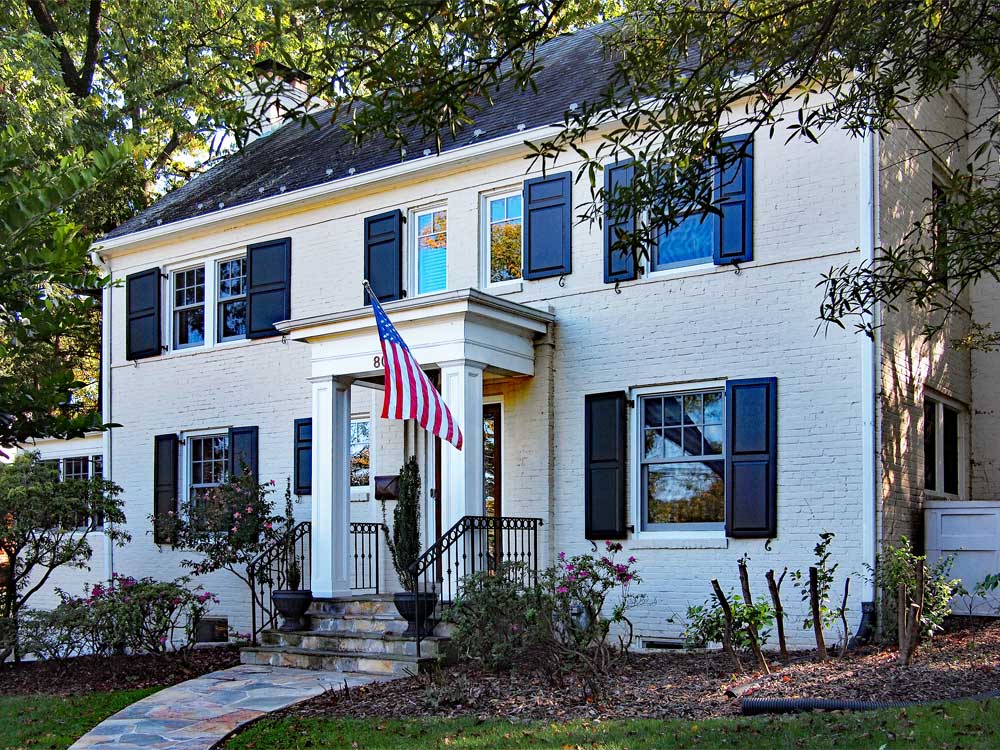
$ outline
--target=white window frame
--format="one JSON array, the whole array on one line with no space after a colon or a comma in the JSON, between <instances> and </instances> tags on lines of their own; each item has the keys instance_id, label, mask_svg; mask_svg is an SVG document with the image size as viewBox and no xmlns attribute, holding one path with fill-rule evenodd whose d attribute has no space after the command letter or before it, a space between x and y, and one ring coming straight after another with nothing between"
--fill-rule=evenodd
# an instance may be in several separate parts
<instances>
[{"instance_id":1,"label":"white window frame","mask_svg":"<svg viewBox=\"0 0 1000 750\"><path fill-rule=\"evenodd\" d=\"M192 501L191 489L192 471L191 463L193 456L191 439L218 436L228 436L229 427L216 427L210 428L186 431L180 434L180 463L179 472L182 489L181 493L183 500L189 503ZM229 447L227 444L227 462Z\"/></svg>"},{"instance_id":2,"label":"white window frame","mask_svg":"<svg viewBox=\"0 0 1000 750\"><path fill-rule=\"evenodd\" d=\"M172 269L169 274L169 311L170 345L172 350L181 351L205 347L210 341L211 329L209 325L209 310L210 298L209 293L210 263L202 262ZM177 327L176 320L178 312L195 309L199 306L198 304L186 305L178 307L176 303L177 282L178 276L199 269L203 269L203 299L200 305L203 310L203 340L198 343L179 345L176 339Z\"/></svg>"},{"instance_id":3,"label":"white window frame","mask_svg":"<svg viewBox=\"0 0 1000 750\"><path fill-rule=\"evenodd\" d=\"M491 281L491 224L489 206L492 200L517 196L522 198L521 233L521 257L523 274L524 248L525 207L523 199L523 187L511 185L481 194L480 201L480 253L481 269L480 278L481 288L496 292L504 292L508 293L522 290L523 275L519 278L498 282Z\"/></svg>"},{"instance_id":4,"label":"white window frame","mask_svg":"<svg viewBox=\"0 0 1000 750\"><path fill-rule=\"evenodd\" d=\"M170 354L209 350L214 348L244 345L251 340L246 337L228 339L224 341L218 340L219 336L218 311L220 302L218 289L220 264L232 260L249 257L246 245L221 252L200 256L196 259L187 259L174 265L164 266L163 271L168 278L167 321L167 337ZM174 346L175 326L174 285L175 274L194 269L203 266L205 274L205 298L204 305L205 337L201 344L178 347ZM245 291L249 292L249 277Z\"/></svg>"},{"instance_id":5,"label":"white window frame","mask_svg":"<svg viewBox=\"0 0 1000 750\"><path fill-rule=\"evenodd\" d=\"M236 302L241 300L248 304L249 278L248 255L244 253L214 259L214 275L212 293L214 306L213 325L213 341L217 344L224 344L248 339L246 332L241 336L222 337L221 310L224 303ZM244 265L244 294L223 299L220 292L221 272L221 264L243 259Z\"/></svg>"},{"instance_id":6,"label":"white window frame","mask_svg":"<svg viewBox=\"0 0 1000 750\"><path fill-rule=\"evenodd\" d=\"M629 433L631 445L627 447L630 466L629 475L630 483L629 500L634 536L637 540L657 540L670 541L689 540L693 542L726 542L725 521L717 528L686 528L684 524L676 524L676 528L645 529L643 523L642 476L641 453L644 442L642 434L643 426L639 405L643 396L672 395L718 390L725 392L726 380L710 380L631 387L627 394L634 406L629 409ZM726 447L724 438L723 453L718 457L725 461Z\"/></svg>"},{"instance_id":7,"label":"white window frame","mask_svg":"<svg viewBox=\"0 0 1000 750\"><path fill-rule=\"evenodd\" d=\"M407 217L408 228L407 233L407 241L408 249L406 253L410 293L408 297L427 296L447 291L451 288L450 257L450 220L447 203L433 203L409 209ZM446 258L445 267L445 285L443 289L427 292L419 292L418 235L418 218L423 215L443 211L445 215Z\"/></svg>"},{"instance_id":8,"label":"white window frame","mask_svg":"<svg viewBox=\"0 0 1000 750\"><path fill-rule=\"evenodd\" d=\"M935 461L937 485L943 487L944 469L944 412L942 405L957 411L957 433L958 493L949 493L938 489L924 488L926 496L947 499L968 499L969 460L968 439L968 410L965 404L935 391L924 389L923 399L935 403ZM920 446L923 447L924 439L924 404L922 399L920 404L921 414ZM921 482L924 475L924 464L920 465Z\"/></svg>"},{"instance_id":9,"label":"white window frame","mask_svg":"<svg viewBox=\"0 0 1000 750\"><path fill-rule=\"evenodd\" d=\"M377 421L374 417L373 410L367 412L352 413L351 422L358 422L367 421L369 425L369 480L368 485L350 486L350 498L352 502L365 502L374 497L375 457L375 433ZM348 459L350 464L351 457L349 454Z\"/></svg>"}]
</instances>

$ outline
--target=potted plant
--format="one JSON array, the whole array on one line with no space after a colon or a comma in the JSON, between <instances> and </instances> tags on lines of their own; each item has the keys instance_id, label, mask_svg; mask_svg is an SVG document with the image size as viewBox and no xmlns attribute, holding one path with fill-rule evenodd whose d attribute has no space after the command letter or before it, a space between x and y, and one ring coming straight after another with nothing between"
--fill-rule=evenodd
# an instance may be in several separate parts
<instances>
[{"instance_id":1,"label":"potted plant","mask_svg":"<svg viewBox=\"0 0 1000 750\"><path fill-rule=\"evenodd\" d=\"M284 527L286 540L284 553L285 561L285 583L288 588L272 591L272 603L283 619L280 630L291 631L304 629L303 618L312 601L312 591L300 589L302 574L300 563L295 553L292 533L295 525L293 513L290 483L286 486L285 499L285 516Z\"/></svg>"},{"instance_id":2,"label":"potted plant","mask_svg":"<svg viewBox=\"0 0 1000 750\"><path fill-rule=\"evenodd\" d=\"M411 456L400 470L399 495L393 513L393 525L391 535L385 530L386 539L395 570L405 591L394 594L394 603L398 612L409 624L403 636L417 636L418 623L422 632L427 632L439 597L435 591L418 591L418 580L411 570L420 555L420 510L419 506L420 484L420 474L416 458ZM383 519L387 513L383 501Z\"/></svg>"}]
</instances>

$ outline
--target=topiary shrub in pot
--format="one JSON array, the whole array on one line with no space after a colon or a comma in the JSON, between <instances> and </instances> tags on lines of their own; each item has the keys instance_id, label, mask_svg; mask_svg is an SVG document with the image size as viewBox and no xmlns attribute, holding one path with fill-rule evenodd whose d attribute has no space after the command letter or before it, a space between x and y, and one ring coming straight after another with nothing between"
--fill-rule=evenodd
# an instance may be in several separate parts
<instances>
[{"instance_id":1,"label":"topiary shrub in pot","mask_svg":"<svg viewBox=\"0 0 1000 750\"><path fill-rule=\"evenodd\" d=\"M420 474L417 459L412 455L400 469L399 494L393 513L392 531L385 530L386 541L391 555L394 568L405 591L394 594L394 602L398 612L409 624L403 636L416 637L419 623L421 631L427 634L438 597L436 592L418 591L418 581L410 569L420 556ZM383 502L383 519L386 515L386 510Z\"/></svg>"}]
</instances>

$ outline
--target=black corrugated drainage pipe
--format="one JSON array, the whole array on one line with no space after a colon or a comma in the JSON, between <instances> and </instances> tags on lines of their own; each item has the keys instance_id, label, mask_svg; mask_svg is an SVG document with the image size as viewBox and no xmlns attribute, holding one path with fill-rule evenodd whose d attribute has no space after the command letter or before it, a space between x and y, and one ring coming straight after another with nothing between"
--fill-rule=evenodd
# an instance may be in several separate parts
<instances>
[{"instance_id":1,"label":"black corrugated drainage pipe","mask_svg":"<svg viewBox=\"0 0 1000 750\"><path fill-rule=\"evenodd\" d=\"M824 699L806 698L783 698L749 697L742 700L741 713L746 716L769 714L795 713L813 711L828 711L839 710L862 711L901 708L945 702L941 700L906 702ZM1000 690L950 700L986 700L1000 697Z\"/></svg>"}]
</instances>

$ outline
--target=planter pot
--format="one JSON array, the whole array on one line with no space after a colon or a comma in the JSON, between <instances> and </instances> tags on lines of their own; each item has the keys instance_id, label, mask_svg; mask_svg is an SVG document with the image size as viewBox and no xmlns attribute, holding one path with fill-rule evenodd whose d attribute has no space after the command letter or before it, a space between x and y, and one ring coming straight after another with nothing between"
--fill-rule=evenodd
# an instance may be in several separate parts
<instances>
[{"instance_id":1,"label":"planter pot","mask_svg":"<svg viewBox=\"0 0 1000 750\"><path fill-rule=\"evenodd\" d=\"M416 637L418 621L421 623L420 632L424 635L428 635L432 632L434 624L433 615L438 599L437 592L401 592L394 594L394 603L398 612L408 623L408 627L402 634L403 636Z\"/></svg>"},{"instance_id":2,"label":"planter pot","mask_svg":"<svg viewBox=\"0 0 1000 750\"><path fill-rule=\"evenodd\" d=\"M303 617L312 602L312 590L277 590L272 593L272 601L275 608L281 615L283 620L279 630L284 631L304 630Z\"/></svg>"}]
</instances>

